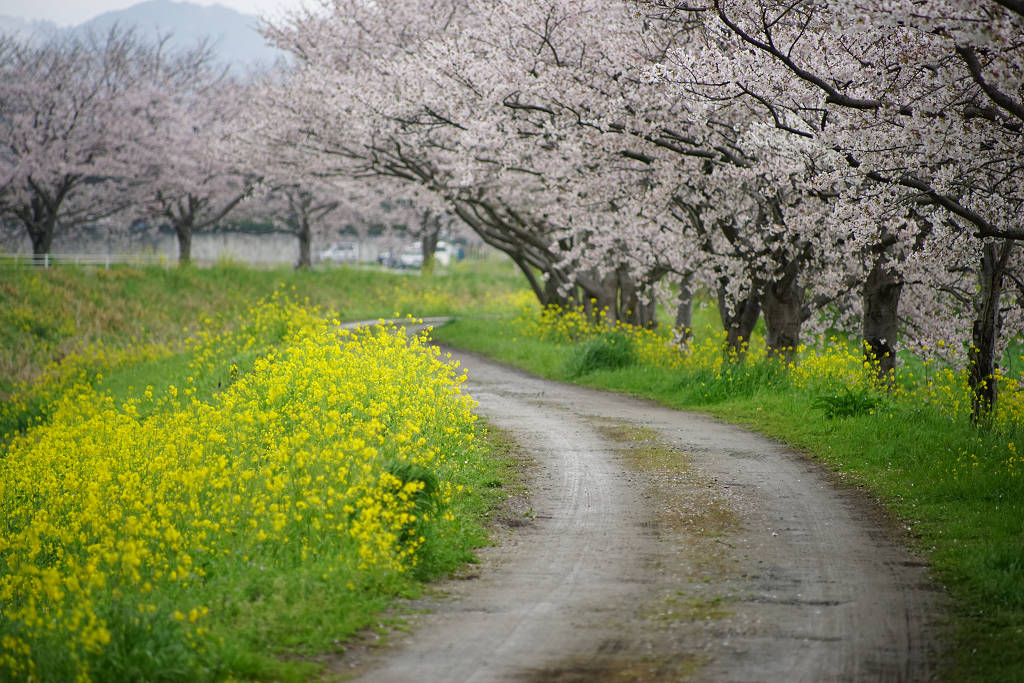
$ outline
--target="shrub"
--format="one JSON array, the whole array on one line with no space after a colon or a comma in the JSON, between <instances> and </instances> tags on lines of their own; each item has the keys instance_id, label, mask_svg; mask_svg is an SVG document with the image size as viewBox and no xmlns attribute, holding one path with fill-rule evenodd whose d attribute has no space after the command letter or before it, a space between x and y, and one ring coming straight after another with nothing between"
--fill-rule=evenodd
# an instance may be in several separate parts
<instances>
[{"instance_id":1,"label":"shrub","mask_svg":"<svg viewBox=\"0 0 1024 683\"><path fill-rule=\"evenodd\" d=\"M790 380L785 364L773 358L763 358L756 360L749 359L745 361L724 363L719 368L711 368L697 364L685 366L680 384L681 393L687 397L687 402L697 405L708 405L739 397L750 397L763 390L776 389L789 384Z\"/></svg>"}]
</instances>

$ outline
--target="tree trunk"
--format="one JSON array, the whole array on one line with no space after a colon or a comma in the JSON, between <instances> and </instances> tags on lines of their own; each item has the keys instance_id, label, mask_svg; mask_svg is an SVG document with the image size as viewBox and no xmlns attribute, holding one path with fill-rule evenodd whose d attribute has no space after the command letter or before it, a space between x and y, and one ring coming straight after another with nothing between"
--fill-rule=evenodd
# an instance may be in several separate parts
<instances>
[{"instance_id":1,"label":"tree trunk","mask_svg":"<svg viewBox=\"0 0 1024 683\"><path fill-rule=\"evenodd\" d=\"M614 326L619 319L619 287L617 274L609 273L599 280L597 285L592 292L592 296L595 300L595 313L594 322L602 321L609 326Z\"/></svg>"},{"instance_id":2,"label":"tree trunk","mask_svg":"<svg viewBox=\"0 0 1024 683\"><path fill-rule=\"evenodd\" d=\"M48 216L37 222L26 224L26 228L31 241L33 254L36 258L50 253L55 232L56 222L56 216Z\"/></svg>"},{"instance_id":3,"label":"tree trunk","mask_svg":"<svg viewBox=\"0 0 1024 683\"><path fill-rule=\"evenodd\" d=\"M895 365L895 350L898 337L898 310L900 297L904 283L901 275L892 268L883 266L881 256L874 264L862 286L862 333L865 361L876 365L878 378L884 382L892 382Z\"/></svg>"},{"instance_id":4,"label":"tree trunk","mask_svg":"<svg viewBox=\"0 0 1024 683\"><path fill-rule=\"evenodd\" d=\"M628 324L639 325L640 317L640 300L636 285L630 273L624 268L619 268L616 272L616 284L618 291L618 318Z\"/></svg>"},{"instance_id":5,"label":"tree trunk","mask_svg":"<svg viewBox=\"0 0 1024 683\"><path fill-rule=\"evenodd\" d=\"M433 270L435 262L435 256L434 256L439 239L440 227L440 217L433 216L429 211L424 214L421 242L422 254L422 272L429 275Z\"/></svg>"},{"instance_id":6,"label":"tree trunk","mask_svg":"<svg viewBox=\"0 0 1024 683\"><path fill-rule=\"evenodd\" d=\"M639 310L640 316L638 322L641 327L651 330L655 330L658 326L657 317L656 301L653 295L648 300L641 300Z\"/></svg>"},{"instance_id":7,"label":"tree trunk","mask_svg":"<svg viewBox=\"0 0 1024 683\"><path fill-rule=\"evenodd\" d=\"M602 277L595 271L578 272L575 279L580 289L585 313L590 321L596 323L603 320L612 326L618 318L618 281L616 273L611 273Z\"/></svg>"},{"instance_id":8,"label":"tree trunk","mask_svg":"<svg viewBox=\"0 0 1024 683\"><path fill-rule=\"evenodd\" d=\"M535 296L542 307L552 306L569 307L573 302L573 297L571 293L563 294L561 290L569 288L569 284L561 274L553 268L543 272L546 276L542 282L538 275L537 270L521 255L514 253L509 253L510 257L526 278Z\"/></svg>"},{"instance_id":9,"label":"tree trunk","mask_svg":"<svg viewBox=\"0 0 1024 683\"><path fill-rule=\"evenodd\" d=\"M595 308L595 301L586 290L583 290L582 297L582 305L583 311L587 319L593 321L595 318L596 313Z\"/></svg>"},{"instance_id":10,"label":"tree trunk","mask_svg":"<svg viewBox=\"0 0 1024 683\"><path fill-rule=\"evenodd\" d=\"M533 267L523 258L515 254L510 254L510 257L526 278L534 294L541 306L546 306L545 297L545 287L541 284Z\"/></svg>"},{"instance_id":11,"label":"tree trunk","mask_svg":"<svg viewBox=\"0 0 1024 683\"><path fill-rule=\"evenodd\" d=\"M192 248L193 226L192 221L185 221L181 222L175 222L175 229L178 241L179 251L179 266L186 266L191 264L192 260Z\"/></svg>"},{"instance_id":12,"label":"tree trunk","mask_svg":"<svg viewBox=\"0 0 1024 683\"><path fill-rule=\"evenodd\" d=\"M687 347L692 337L692 320L693 306L692 275L681 279L679 283L675 318L676 342L680 347Z\"/></svg>"},{"instance_id":13,"label":"tree trunk","mask_svg":"<svg viewBox=\"0 0 1024 683\"><path fill-rule=\"evenodd\" d=\"M57 223L57 211L46 198L37 195L32 197L27 206L20 207L16 213L25 227L30 239L34 256L39 257L50 253Z\"/></svg>"},{"instance_id":14,"label":"tree trunk","mask_svg":"<svg viewBox=\"0 0 1024 683\"><path fill-rule=\"evenodd\" d=\"M561 274L553 270L548 272L544 287L544 297L542 301L542 305L547 306L556 306L563 309L568 309L574 304L573 298L572 287Z\"/></svg>"},{"instance_id":15,"label":"tree trunk","mask_svg":"<svg viewBox=\"0 0 1024 683\"><path fill-rule=\"evenodd\" d=\"M800 342L800 332L804 317L804 288L798 284L798 278L794 275L788 274L781 279L771 283L766 288L762 305L766 330L766 345L768 354L790 363L795 358L796 349Z\"/></svg>"},{"instance_id":16,"label":"tree trunk","mask_svg":"<svg viewBox=\"0 0 1024 683\"><path fill-rule=\"evenodd\" d=\"M761 302L763 297L758 291L759 287L753 286L744 298L736 302L731 310L727 304L725 283L719 283L718 290L718 304L723 327L726 332L726 352L729 359L742 360L745 356L747 344L761 312Z\"/></svg>"},{"instance_id":17,"label":"tree trunk","mask_svg":"<svg viewBox=\"0 0 1024 683\"><path fill-rule=\"evenodd\" d=\"M979 422L995 408L997 396L997 384L995 373L998 366L996 356L1001 323L999 312L999 305L1002 292L1002 282L1008 260L1014 246L1009 240L999 243L988 243L983 245L981 266L979 272L979 288L975 303L975 318L972 328L972 337L969 358L968 380L972 393L972 421Z\"/></svg>"},{"instance_id":18,"label":"tree trunk","mask_svg":"<svg viewBox=\"0 0 1024 683\"><path fill-rule=\"evenodd\" d=\"M307 217L300 218L297 234L299 245L299 257L295 268L302 269L310 269L312 265L311 256L311 249L312 235L309 221Z\"/></svg>"},{"instance_id":19,"label":"tree trunk","mask_svg":"<svg viewBox=\"0 0 1024 683\"><path fill-rule=\"evenodd\" d=\"M34 257L41 257L50 253L58 222L58 218L62 204L80 178L72 175L65 175L51 193L33 184L34 191L28 202L16 208L15 213L24 225L31 241Z\"/></svg>"},{"instance_id":20,"label":"tree trunk","mask_svg":"<svg viewBox=\"0 0 1024 683\"><path fill-rule=\"evenodd\" d=\"M617 270L617 281L619 292L619 319L629 324L650 329L656 327L656 320L655 303L653 297L648 301L644 299L643 293L637 286L634 279L625 268Z\"/></svg>"}]
</instances>

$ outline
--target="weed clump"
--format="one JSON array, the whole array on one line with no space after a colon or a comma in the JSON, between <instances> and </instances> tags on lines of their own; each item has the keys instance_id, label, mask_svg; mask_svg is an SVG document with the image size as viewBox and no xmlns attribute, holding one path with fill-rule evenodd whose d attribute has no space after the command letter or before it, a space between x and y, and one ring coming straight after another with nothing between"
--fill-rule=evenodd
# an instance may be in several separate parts
<instances>
[{"instance_id":1,"label":"weed clump","mask_svg":"<svg viewBox=\"0 0 1024 683\"><path fill-rule=\"evenodd\" d=\"M636 363L636 354L632 340L626 333L618 331L611 331L599 336L588 339L576 347L569 356L566 363L566 374L573 379L600 370L613 370L631 366Z\"/></svg>"},{"instance_id":2,"label":"weed clump","mask_svg":"<svg viewBox=\"0 0 1024 683\"><path fill-rule=\"evenodd\" d=\"M881 398L864 388L842 387L832 394L821 394L812 401L812 406L823 411L824 416L828 419L863 416L872 414L880 406Z\"/></svg>"},{"instance_id":3,"label":"weed clump","mask_svg":"<svg viewBox=\"0 0 1024 683\"><path fill-rule=\"evenodd\" d=\"M738 397L749 398L763 391L777 391L789 386L790 381L786 365L774 358L763 358L746 362L723 363L717 369L698 366L683 368L678 390L688 403L696 406L717 404Z\"/></svg>"}]
</instances>

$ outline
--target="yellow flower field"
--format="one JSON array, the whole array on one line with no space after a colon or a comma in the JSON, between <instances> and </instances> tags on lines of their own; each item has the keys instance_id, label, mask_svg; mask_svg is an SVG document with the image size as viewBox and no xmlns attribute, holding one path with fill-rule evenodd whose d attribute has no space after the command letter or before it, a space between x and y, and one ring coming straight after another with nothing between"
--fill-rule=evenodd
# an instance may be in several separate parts
<instances>
[{"instance_id":1,"label":"yellow flower field","mask_svg":"<svg viewBox=\"0 0 1024 683\"><path fill-rule=\"evenodd\" d=\"M11 438L0 458L0 605L0 679L95 681L113 676L148 637L183 652L177 659L200 669L204 654L219 644L229 603L243 600L230 591L271 570L315 570L315 581L354 592L367 576L399 575L414 570L431 542L449 533L455 521L448 507L462 489L460 471L474 462L476 431L471 399L460 391L461 376L421 339L407 340L403 331L389 325L371 331L341 332L334 321L277 296L254 307L235 330L195 332L189 346L189 371L165 386L138 387L128 399L117 400L78 373L51 373L45 417ZM214 377L222 386L211 394L202 390Z\"/></svg>"}]
</instances>

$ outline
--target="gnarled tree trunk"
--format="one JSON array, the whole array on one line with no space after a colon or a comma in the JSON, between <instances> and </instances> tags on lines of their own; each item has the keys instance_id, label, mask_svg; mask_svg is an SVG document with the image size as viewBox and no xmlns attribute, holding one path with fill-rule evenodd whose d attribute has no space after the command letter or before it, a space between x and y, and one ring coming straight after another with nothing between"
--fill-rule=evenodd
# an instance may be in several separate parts
<instances>
[{"instance_id":1,"label":"gnarled tree trunk","mask_svg":"<svg viewBox=\"0 0 1024 683\"><path fill-rule=\"evenodd\" d=\"M299 245L299 254L296 268L301 269L310 269L312 265L311 251L312 235L310 223L307 216L305 214L299 219L296 233Z\"/></svg>"},{"instance_id":2,"label":"gnarled tree trunk","mask_svg":"<svg viewBox=\"0 0 1024 683\"><path fill-rule=\"evenodd\" d=\"M426 211L424 215L421 235L422 263L421 269L424 274L428 274L432 272L435 264L435 253L439 239L441 226L440 217L435 215L430 211Z\"/></svg>"},{"instance_id":3,"label":"gnarled tree trunk","mask_svg":"<svg viewBox=\"0 0 1024 683\"><path fill-rule=\"evenodd\" d=\"M562 292L562 286L565 282L564 278L554 269L547 270L544 274L545 278L540 278L532 265L524 257L511 252L510 257L526 278L539 302L542 307L553 306L566 306L569 297Z\"/></svg>"},{"instance_id":4,"label":"gnarled tree trunk","mask_svg":"<svg viewBox=\"0 0 1024 683\"><path fill-rule=\"evenodd\" d=\"M800 331L806 316L804 305L804 287L799 284L795 265L782 277L767 285L762 304L766 330L766 345L768 354L789 362L795 358L796 349L800 342Z\"/></svg>"},{"instance_id":5,"label":"gnarled tree trunk","mask_svg":"<svg viewBox=\"0 0 1024 683\"><path fill-rule=\"evenodd\" d=\"M543 297L541 301L543 306L556 306L562 308L568 308L575 304L573 292L574 287L570 282L569 283L561 273L555 270L547 271L547 277L544 284Z\"/></svg>"},{"instance_id":6,"label":"gnarled tree trunk","mask_svg":"<svg viewBox=\"0 0 1024 683\"><path fill-rule=\"evenodd\" d=\"M637 285L631 274L624 268L620 268L617 272L617 283L620 294L619 301L619 318L629 324L649 329L653 329L657 326L655 302L653 297L647 298Z\"/></svg>"},{"instance_id":7,"label":"gnarled tree trunk","mask_svg":"<svg viewBox=\"0 0 1024 683\"><path fill-rule=\"evenodd\" d=\"M192 220L183 220L179 221L175 221L174 226L177 238L179 249L179 257L178 262L179 266L185 266L191 264L192 260L192 252L193 224Z\"/></svg>"},{"instance_id":8,"label":"gnarled tree trunk","mask_svg":"<svg viewBox=\"0 0 1024 683\"><path fill-rule=\"evenodd\" d=\"M898 335L898 310L900 297L904 283L902 276L893 268L882 263L883 258L879 258L875 261L862 286L862 333L865 361L876 365L879 379L886 382L892 381L895 365L895 352Z\"/></svg>"},{"instance_id":9,"label":"gnarled tree trunk","mask_svg":"<svg viewBox=\"0 0 1024 683\"><path fill-rule=\"evenodd\" d=\"M55 232L56 226L56 215L48 215L37 221L26 223L26 229L31 241L33 254L36 258L50 253Z\"/></svg>"},{"instance_id":10,"label":"gnarled tree trunk","mask_svg":"<svg viewBox=\"0 0 1024 683\"><path fill-rule=\"evenodd\" d=\"M590 320L594 322L602 321L611 326L618 320L619 309L618 294L618 278L616 273L610 273L600 276L595 272L578 273L577 279L583 292L583 296L587 303L586 308Z\"/></svg>"},{"instance_id":11,"label":"gnarled tree trunk","mask_svg":"<svg viewBox=\"0 0 1024 683\"><path fill-rule=\"evenodd\" d=\"M29 181L34 190L33 194L27 203L13 207L12 213L18 217L26 229L32 245L33 256L37 258L50 253L58 223L61 207L79 178L75 176L64 176L52 193Z\"/></svg>"},{"instance_id":12,"label":"gnarled tree trunk","mask_svg":"<svg viewBox=\"0 0 1024 683\"><path fill-rule=\"evenodd\" d=\"M693 296L692 285L692 275L680 279L677 296L675 317L676 343L681 347L687 347L692 337Z\"/></svg>"},{"instance_id":13,"label":"gnarled tree trunk","mask_svg":"<svg viewBox=\"0 0 1024 683\"><path fill-rule=\"evenodd\" d=\"M726 333L726 351L728 358L741 360L745 357L747 344L760 315L763 296L758 287L753 286L743 298L734 302L731 308L728 304L728 300L724 281L720 282L718 288L718 303L721 320Z\"/></svg>"},{"instance_id":14,"label":"gnarled tree trunk","mask_svg":"<svg viewBox=\"0 0 1024 683\"><path fill-rule=\"evenodd\" d=\"M996 354L1001 324L999 305L1003 287L1003 278L1014 244L1008 240L1000 243L986 243L982 249L982 259L978 273L979 287L975 302L975 319L973 323L971 345L969 356L968 380L972 393L972 420L979 422L994 409L997 397L997 384L995 373L997 366Z\"/></svg>"}]
</instances>

